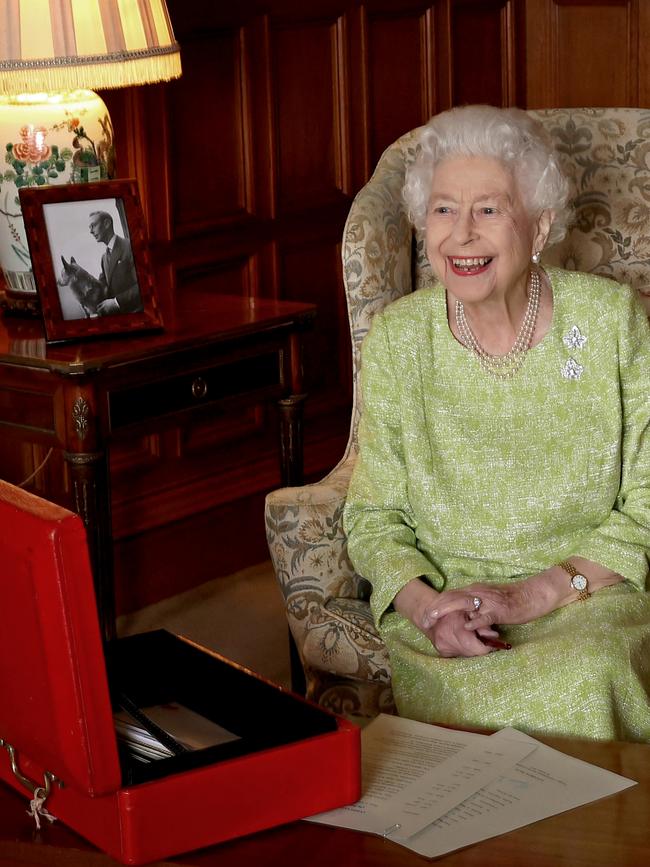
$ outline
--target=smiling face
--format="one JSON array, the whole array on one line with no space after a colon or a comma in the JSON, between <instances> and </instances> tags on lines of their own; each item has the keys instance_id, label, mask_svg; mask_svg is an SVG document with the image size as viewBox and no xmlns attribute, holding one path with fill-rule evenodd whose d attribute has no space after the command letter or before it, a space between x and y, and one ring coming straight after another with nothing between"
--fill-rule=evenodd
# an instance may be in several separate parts
<instances>
[{"instance_id":1,"label":"smiling face","mask_svg":"<svg viewBox=\"0 0 650 867\"><path fill-rule=\"evenodd\" d=\"M550 225L550 216L546 211L537 219L531 218L524 207L514 177L499 160L481 157L451 157L442 161L435 169L426 222L426 249L433 271L451 295L465 303L480 303L491 298L500 299L518 291L525 291L532 253L542 248Z\"/></svg>"}]
</instances>

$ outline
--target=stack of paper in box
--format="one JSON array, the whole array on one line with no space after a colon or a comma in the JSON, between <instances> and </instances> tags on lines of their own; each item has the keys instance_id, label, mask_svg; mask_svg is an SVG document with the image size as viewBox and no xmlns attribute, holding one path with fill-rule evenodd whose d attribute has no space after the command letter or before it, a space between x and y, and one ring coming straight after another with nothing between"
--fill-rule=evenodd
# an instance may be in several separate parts
<instances>
[{"instance_id":1,"label":"stack of paper in box","mask_svg":"<svg viewBox=\"0 0 650 867\"><path fill-rule=\"evenodd\" d=\"M137 761L148 762L166 758L191 750L202 749L240 739L237 735L210 720L175 702L140 709L126 702L127 708L114 713L114 721L118 742Z\"/></svg>"}]
</instances>

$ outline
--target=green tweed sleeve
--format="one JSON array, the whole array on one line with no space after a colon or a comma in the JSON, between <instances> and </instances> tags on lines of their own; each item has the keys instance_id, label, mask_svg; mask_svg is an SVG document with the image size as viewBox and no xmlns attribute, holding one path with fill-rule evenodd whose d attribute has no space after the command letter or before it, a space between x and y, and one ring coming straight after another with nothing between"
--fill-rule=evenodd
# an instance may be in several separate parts
<instances>
[{"instance_id":1,"label":"green tweed sleeve","mask_svg":"<svg viewBox=\"0 0 650 867\"><path fill-rule=\"evenodd\" d=\"M573 553L601 564L615 571L640 590L645 590L649 567L650 543L650 327L647 315L635 293L631 290L618 293L621 307L619 319L619 383L622 408L622 467L620 488L614 508L602 524L582 539Z\"/></svg>"},{"instance_id":2,"label":"green tweed sleeve","mask_svg":"<svg viewBox=\"0 0 650 867\"><path fill-rule=\"evenodd\" d=\"M412 579L423 575L433 586L442 587L443 579L416 544L415 519L409 500L402 439L399 384L383 315L379 314L373 318L371 329L363 342L361 375L362 413L359 432L359 455L348 492L344 514L344 525L348 539L348 552L356 570L372 584L371 608L378 623L398 592Z\"/></svg>"}]
</instances>

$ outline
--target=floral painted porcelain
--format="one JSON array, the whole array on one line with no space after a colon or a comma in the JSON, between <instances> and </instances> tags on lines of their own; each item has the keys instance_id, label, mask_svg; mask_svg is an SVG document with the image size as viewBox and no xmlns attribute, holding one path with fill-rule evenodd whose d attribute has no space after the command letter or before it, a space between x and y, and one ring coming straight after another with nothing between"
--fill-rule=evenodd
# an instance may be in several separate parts
<instances>
[{"instance_id":1,"label":"floral painted porcelain","mask_svg":"<svg viewBox=\"0 0 650 867\"><path fill-rule=\"evenodd\" d=\"M115 159L112 124L105 103L96 93L84 90L57 94L26 94L13 97L0 96L0 260L0 267L5 284L5 305L15 310L38 311L37 293L19 199L19 190L24 187L78 183L105 179L113 176Z\"/></svg>"}]
</instances>

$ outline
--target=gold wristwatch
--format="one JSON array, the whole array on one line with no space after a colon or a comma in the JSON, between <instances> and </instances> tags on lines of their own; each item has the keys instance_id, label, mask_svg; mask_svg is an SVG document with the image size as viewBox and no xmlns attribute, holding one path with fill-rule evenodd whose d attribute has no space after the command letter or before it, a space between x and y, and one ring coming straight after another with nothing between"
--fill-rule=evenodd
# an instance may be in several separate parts
<instances>
[{"instance_id":1,"label":"gold wristwatch","mask_svg":"<svg viewBox=\"0 0 650 867\"><path fill-rule=\"evenodd\" d=\"M578 592L578 601L586 601L591 595L588 588L588 580L583 574L578 572L576 568L568 561L561 561L558 565L570 575L570 584L573 589Z\"/></svg>"}]
</instances>

